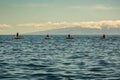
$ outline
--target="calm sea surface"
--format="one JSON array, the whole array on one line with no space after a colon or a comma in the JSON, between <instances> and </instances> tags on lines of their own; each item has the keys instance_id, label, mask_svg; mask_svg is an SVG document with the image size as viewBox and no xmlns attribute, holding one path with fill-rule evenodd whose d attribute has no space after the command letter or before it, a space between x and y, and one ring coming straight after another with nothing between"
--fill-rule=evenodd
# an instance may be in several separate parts
<instances>
[{"instance_id":1,"label":"calm sea surface","mask_svg":"<svg viewBox=\"0 0 120 80\"><path fill-rule=\"evenodd\" d=\"M40 35L29 36L31 35L24 36L24 39L13 39L13 36L1 35L0 38L0 80L120 80L120 36L109 36L105 39L100 39L100 37L98 36L92 36L74 35L74 39L66 39L66 35L52 35L50 40L45 40L43 35L38 36Z\"/></svg>"}]
</instances>

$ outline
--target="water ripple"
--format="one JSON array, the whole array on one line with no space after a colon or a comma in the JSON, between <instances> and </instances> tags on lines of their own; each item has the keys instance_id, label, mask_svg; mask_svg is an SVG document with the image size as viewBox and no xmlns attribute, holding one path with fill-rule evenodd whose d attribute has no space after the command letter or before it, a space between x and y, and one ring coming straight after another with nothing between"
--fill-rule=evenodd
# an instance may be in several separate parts
<instances>
[{"instance_id":1,"label":"water ripple","mask_svg":"<svg viewBox=\"0 0 120 80\"><path fill-rule=\"evenodd\" d=\"M67 40L64 35L55 35L50 37L53 37L49 40L45 40L43 35L33 35L35 36L26 35L24 39L17 40L13 39L12 40L12 36L0 36L0 80L120 80L120 46L119 39L120 41L120 36L110 36L106 39L101 39L97 36L90 36L74 35L75 38L71 40Z\"/></svg>"}]
</instances>

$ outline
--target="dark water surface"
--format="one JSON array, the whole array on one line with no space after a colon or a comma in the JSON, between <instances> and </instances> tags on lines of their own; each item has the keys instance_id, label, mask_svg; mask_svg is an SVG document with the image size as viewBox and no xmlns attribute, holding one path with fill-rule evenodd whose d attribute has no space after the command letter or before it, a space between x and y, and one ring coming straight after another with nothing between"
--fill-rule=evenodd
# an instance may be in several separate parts
<instances>
[{"instance_id":1,"label":"dark water surface","mask_svg":"<svg viewBox=\"0 0 120 80\"><path fill-rule=\"evenodd\" d=\"M100 37L98 36L87 36L77 35L73 37L75 38L70 40L66 39L65 40L66 35L53 35L50 40L45 40L43 35L39 36L36 35L32 36L24 36L24 39L15 39L11 38L14 36L2 36L1 34L0 39L0 80L120 80L120 36L109 36L105 39L100 39Z\"/></svg>"}]
</instances>

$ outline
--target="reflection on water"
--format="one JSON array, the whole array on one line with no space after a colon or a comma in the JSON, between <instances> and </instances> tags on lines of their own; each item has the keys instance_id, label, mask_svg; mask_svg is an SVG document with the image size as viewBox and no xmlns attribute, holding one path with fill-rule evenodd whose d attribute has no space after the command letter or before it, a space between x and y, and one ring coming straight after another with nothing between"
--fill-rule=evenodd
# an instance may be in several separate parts
<instances>
[{"instance_id":1,"label":"reflection on water","mask_svg":"<svg viewBox=\"0 0 120 80\"><path fill-rule=\"evenodd\" d=\"M0 36L0 80L84 80L120 80L120 36L110 36L105 39L102 39L98 36L88 36L74 35L74 39L66 39L66 36L62 35L51 36L50 40L46 40L45 41L44 36L33 35L35 36L24 36L24 39L13 39L12 36Z\"/></svg>"}]
</instances>

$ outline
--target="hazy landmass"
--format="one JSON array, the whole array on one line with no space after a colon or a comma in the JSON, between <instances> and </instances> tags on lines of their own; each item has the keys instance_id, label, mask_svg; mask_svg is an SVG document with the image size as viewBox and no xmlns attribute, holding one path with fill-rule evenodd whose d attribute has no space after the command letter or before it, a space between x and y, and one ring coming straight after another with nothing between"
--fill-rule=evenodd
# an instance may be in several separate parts
<instances>
[{"instance_id":1,"label":"hazy landmass","mask_svg":"<svg viewBox=\"0 0 120 80\"><path fill-rule=\"evenodd\" d=\"M120 32L119 33L120 29L120 28L111 28L103 27L102 29L90 28L74 27L70 27L72 28L67 28L55 29L43 31L41 31L29 33L28 34L38 35L43 34L55 34L53 35L58 34L62 34L60 35L69 34L77 34L84 35L88 35L91 34L89 35L103 34L104 33L105 34L109 34L109 35L113 34L114 35L118 35Z\"/></svg>"}]
</instances>

